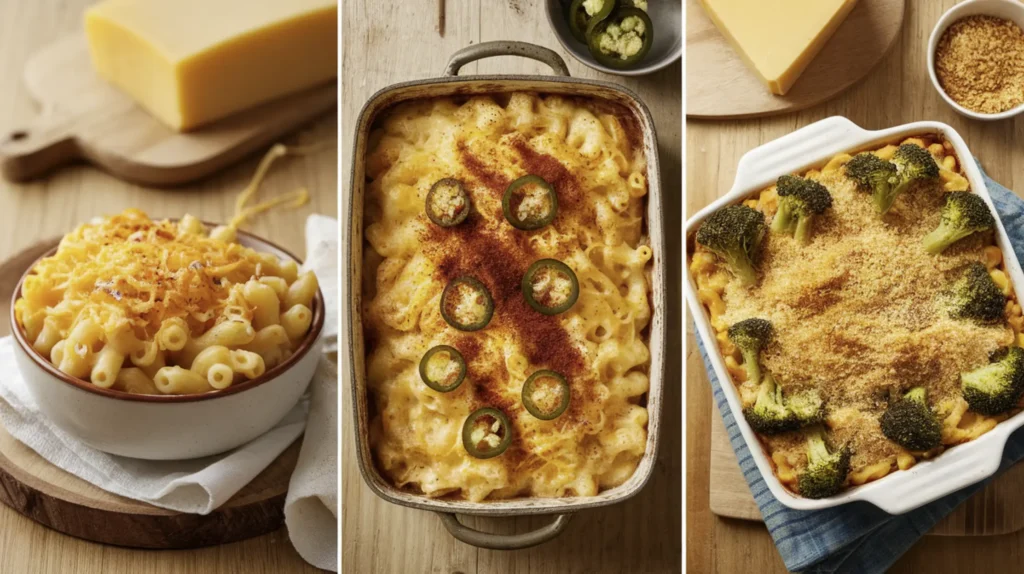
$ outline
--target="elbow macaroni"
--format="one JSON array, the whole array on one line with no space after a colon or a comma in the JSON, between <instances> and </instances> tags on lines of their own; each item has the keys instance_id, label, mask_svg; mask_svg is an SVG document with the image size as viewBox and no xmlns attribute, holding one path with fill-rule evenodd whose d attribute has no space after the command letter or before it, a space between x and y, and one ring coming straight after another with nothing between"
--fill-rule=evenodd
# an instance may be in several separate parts
<instances>
[{"instance_id":1,"label":"elbow macaroni","mask_svg":"<svg viewBox=\"0 0 1024 574\"><path fill-rule=\"evenodd\" d=\"M961 396L938 401L933 407L942 423L941 442L939 452L915 453L901 449L895 454L853 467L848 477L849 484L855 486L883 478L895 470L907 470L923 459L935 456L943 449L975 439L994 428L1006 416L990 417L968 410L968 405ZM690 258L689 267L697 287L697 296L706 309L725 363L745 405L749 405L756 399L757 389L746 383L746 371L743 366L741 353L728 339L728 322L723 318L727 308L724 296L732 275L711 252L698 245ZM1024 318L1020 304L1016 301L1000 248L994 244L980 248L981 258L993 280L1008 298L1005 318L1014 335L1014 344L1024 347ZM909 138L899 143L913 143L925 148L932 154L940 168L940 184L945 191L965 191L969 189L969 182L958 170L958 160L949 142L928 142L921 138ZM790 456L767 447L770 453L776 475L781 482L795 490L798 476L797 469L807 463L804 455ZM767 214L773 214L778 208L778 196L774 185L742 203ZM803 176L813 178L838 172L851 158L850 154L842 153L833 157L819 170L811 170ZM887 145L870 152L885 160L891 159L898 145ZM829 426L838 428L843 425L830 419Z\"/></svg>"},{"instance_id":2,"label":"elbow macaroni","mask_svg":"<svg viewBox=\"0 0 1024 574\"><path fill-rule=\"evenodd\" d=\"M367 327L367 386L376 406L369 440L382 473L397 486L431 497L452 496L474 501L522 497L592 496L630 479L646 449L648 414L643 402L649 386L647 332L651 317L648 271L654 254L642 237L647 179L644 153L634 134L631 113L600 102L530 92L487 97L425 99L401 104L388 112L371 135L366 165L364 323ZM579 298L573 307L535 330L527 314L525 327L512 327L515 302L499 301L490 324L477 332L459 334L444 321L439 310L444 267L464 265L492 288L517 293L527 264L519 257L556 258L574 270L579 282ZM522 408L520 392L527 376L559 359L543 349L560 345L562 350L581 353L579 373L566 376L572 389L569 410L553 421L538 420ZM515 232L502 215L501 197L507 184L529 172L543 176L558 194L558 215L550 225L533 232ZM461 180L474 208L463 237L450 247L454 258L446 262L442 253L445 236L425 217L424 202L429 188L442 177ZM459 433L471 411L486 405L498 405L509 418L516 439L504 454L485 460L468 455ZM416 368L426 350L442 343L460 348L470 366L466 382L453 392L439 393L423 383ZM292 320L291 313L308 298L295 284L289 290L281 323L289 334L304 323L305 309ZM505 269L520 273L503 279Z\"/></svg>"},{"instance_id":3,"label":"elbow macaroni","mask_svg":"<svg viewBox=\"0 0 1024 574\"><path fill-rule=\"evenodd\" d=\"M40 261L26 278L15 306L16 319L32 347L68 375L90 381L97 386L135 394L194 394L223 389L241 381L256 378L292 354L311 327L313 301L318 288L316 278L311 272L300 273L294 261L282 261L234 243L234 227L216 228L207 236L200 221L189 214L177 222L153 221L139 210L130 210L97 222L82 225L63 238L55 254Z\"/></svg>"}]
</instances>

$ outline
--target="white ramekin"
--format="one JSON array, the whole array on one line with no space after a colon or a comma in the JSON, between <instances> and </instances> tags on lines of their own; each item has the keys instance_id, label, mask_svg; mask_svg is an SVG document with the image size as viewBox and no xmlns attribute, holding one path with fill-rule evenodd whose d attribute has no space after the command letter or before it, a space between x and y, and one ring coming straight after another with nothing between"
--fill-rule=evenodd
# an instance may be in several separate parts
<instances>
[{"instance_id":1,"label":"white ramekin","mask_svg":"<svg viewBox=\"0 0 1024 574\"><path fill-rule=\"evenodd\" d=\"M998 469L1005 444L1010 434L1024 424L1024 412L1019 413L973 441L951 448L933 460L921 461L907 471L896 471L883 478L845 491L836 496L823 499L802 498L787 490L774 474L772 465L756 435L742 415L742 401L725 365L706 311L696 295L696 286L687 264L685 294L700 338L708 352L712 365L737 424L757 466L772 494L786 507L804 510L828 508L855 501L866 501L891 514L902 514L990 476ZM752 150L743 156L739 163L734 184L728 193L703 209L687 221L685 231L688 241L706 217L723 206L736 203L771 185L779 176L822 166L837 153L858 151L900 141L904 138L924 134L937 134L952 144L973 191L985 200L997 217L996 241L1002 251L1018 300L1024 300L1024 275L989 195L980 171L972 160L973 156L960 135L951 127L943 123L927 121L907 124L879 131L864 130L844 117L829 117Z\"/></svg>"},{"instance_id":2,"label":"white ramekin","mask_svg":"<svg viewBox=\"0 0 1024 574\"><path fill-rule=\"evenodd\" d=\"M940 85L935 68L935 53L939 40L948 27L957 21L968 16L985 15L1011 20L1024 30L1024 3L1019 0L968 0L952 7L941 16L930 36L928 44L927 63L929 76L934 87L944 100L960 114L974 119L988 121L1006 119L1017 115L1024 111L1024 104L1002 112L992 114L973 111L962 106L953 100Z\"/></svg>"}]
</instances>

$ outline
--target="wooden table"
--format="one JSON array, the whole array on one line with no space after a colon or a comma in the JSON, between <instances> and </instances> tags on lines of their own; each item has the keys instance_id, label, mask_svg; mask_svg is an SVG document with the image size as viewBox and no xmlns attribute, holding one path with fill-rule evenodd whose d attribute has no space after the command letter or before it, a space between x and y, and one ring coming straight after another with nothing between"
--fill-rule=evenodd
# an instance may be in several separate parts
<instances>
[{"instance_id":1,"label":"wooden table","mask_svg":"<svg viewBox=\"0 0 1024 574\"><path fill-rule=\"evenodd\" d=\"M738 161L744 152L810 123L832 115L843 115L865 128L878 129L918 120L938 120L952 125L962 135L993 178L1020 193L1024 188L1024 120L983 123L960 117L938 96L928 78L926 62L928 36L941 14L957 2L950 0L909 0L902 37L892 53L865 81L833 100L803 112L759 120L721 122L687 121L687 215L691 215L731 188ZM694 572L785 572L785 568L763 524L714 517L708 508L710 416L719 416L712 408L710 387L695 342L692 325L687 312L687 539L687 565ZM953 572L1020 571L1024 532L994 537L925 537L894 566L892 572Z\"/></svg>"},{"instance_id":2,"label":"wooden table","mask_svg":"<svg viewBox=\"0 0 1024 574\"><path fill-rule=\"evenodd\" d=\"M154 190L123 183L89 166L73 166L29 185L0 184L0 261L41 240L58 236L90 217L117 212L128 207L140 207L153 216L179 216L187 212L208 220L223 221L232 215L235 194L249 182L259 158L251 158L199 184L176 190ZM305 563L292 547L285 530L242 542L203 549L179 551L145 551L106 546L78 540L41 526L0 504L0 572L61 573L65 572L146 573L254 572L283 573L319 572ZM4 78L0 96L0 129L10 129L23 123L37 112L21 81L23 64L39 48L81 28L82 12L93 0L13 0L0 3L0 78ZM262 194L284 193L304 184L310 191L311 203L295 211L279 210L259 216L247 228L297 253L304 253L304 221L310 213L337 214L337 168L335 152L328 150L313 156L278 160L263 186ZM336 115L330 114L297 136L310 141L336 138Z\"/></svg>"},{"instance_id":3,"label":"wooden table","mask_svg":"<svg viewBox=\"0 0 1024 574\"><path fill-rule=\"evenodd\" d=\"M514 572L528 573L667 572L680 571L680 466L680 356L670 350L681 348L679 307L669 317L668 360L661 447L654 476L638 497L613 507L579 513L559 539L535 548L511 553L480 550L454 540L434 514L394 505L377 498L365 484L357 468L351 424L343 425L343 571L354 573L417 572L461 573ZM451 53L474 42L503 39L524 40L557 50L567 62L573 76L617 81L636 91L651 108L659 134L667 233L670 243L668 284L674 286L667 300L680 301L678 266L671 264L681 258L678 239L672 242L673 230L679 229L680 199L681 78L679 64L637 81L597 73L571 59L558 43L546 22L542 0L482 0L447 2L447 24L444 39L436 33L436 3L431 1L384 3L373 0L354 0L344 2L342 99L344 123L342 134L343 185L347 191L353 122L362 104L377 90L395 82L440 76ZM550 73L542 64L503 56L465 66L461 74L496 73ZM498 520L490 519L465 519L470 526L501 533L520 532L545 524L549 517ZM343 369L343 419L349 418L349 373Z\"/></svg>"}]
</instances>

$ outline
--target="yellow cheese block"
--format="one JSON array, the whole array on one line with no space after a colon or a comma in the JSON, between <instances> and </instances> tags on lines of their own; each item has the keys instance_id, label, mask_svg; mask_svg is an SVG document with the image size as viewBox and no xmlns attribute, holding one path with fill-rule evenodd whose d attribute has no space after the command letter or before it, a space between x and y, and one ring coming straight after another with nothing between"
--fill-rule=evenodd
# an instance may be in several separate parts
<instances>
[{"instance_id":1,"label":"yellow cheese block","mask_svg":"<svg viewBox=\"0 0 1024 574\"><path fill-rule=\"evenodd\" d=\"M757 74L772 93L780 95L786 94L800 75L851 11L858 0L700 0L707 14L744 60L749 68Z\"/></svg>"},{"instance_id":2,"label":"yellow cheese block","mask_svg":"<svg viewBox=\"0 0 1024 574\"><path fill-rule=\"evenodd\" d=\"M337 73L337 0L106 0L85 11L85 29L93 64L100 75L125 92L163 122L177 130L189 130L234 113L331 80Z\"/></svg>"}]
</instances>

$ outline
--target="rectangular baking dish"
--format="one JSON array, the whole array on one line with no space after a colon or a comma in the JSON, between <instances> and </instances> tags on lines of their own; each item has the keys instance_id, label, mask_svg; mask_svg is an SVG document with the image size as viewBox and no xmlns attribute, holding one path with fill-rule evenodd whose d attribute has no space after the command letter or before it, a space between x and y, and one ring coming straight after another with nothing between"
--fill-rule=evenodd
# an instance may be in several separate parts
<instances>
[{"instance_id":1,"label":"rectangular baking dish","mask_svg":"<svg viewBox=\"0 0 1024 574\"><path fill-rule=\"evenodd\" d=\"M868 502L891 514L905 513L992 475L1000 465L1002 452L1009 435L1024 424L1024 412L1019 413L973 441L951 448L933 460L919 462L909 470L892 472L881 479L849 489L834 497L814 500L800 497L787 490L774 474L772 465L757 437L741 413L742 401L726 368L707 314L697 297L694 280L686 264L685 294L699 335L706 349L736 422L757 466L772 494L787 507L804 510L828 508L855 501ZM731 190L688 220L685 229L688 245L702 222L710 213L726 205L736 203L773 184L779 176L821 166L838 153L875 148L918 134L937 134L951 143L973 191L983 198L997 217L996 242L1000 248L1018 300L1023 300L1024 275L971 152L960 135L947 124L927 121L911 123L879 131L864 130L845 117L829 117L752 150L741 158Z\"/></svg>"},{"instance_id":2,"label":"rectangular baking dish","mask_svg":"<svg viewBox=\"0 0 1024 574\"><path fill-rule=\"evenodd\" d=\"M391 503L439 512L453 535L472 544L494 548L517 548L542 542L539 530L528 540L498 540L495 534L486 540L454 521L453 513L495 516L513 516L556 513L562 515L546 532L545 540L557 535L567 522L567 515L577 511L621 502L637 494L651 476L657 456L663 391L666 311L665 292L666 267L657 140L652 118L648 109L635 94L615 84L569 77L564 61L554 51L521 42L488 42L465 48L455 53L449 61L444 77L396 84L381 90L369 99L356 119L349 201L347 286L349 293L346 324L351 366L352 420L355 427L356 455L362 476L372 492ZM623 484L592 497L528 498L482 502L430 498L397 489L381 476L374 463L368 433L371 415L368 411L362 317L362 292L364 157L367 151L367 137L375 119L381 111L399 102L415 99L460 95L492 94L513 91L527 91L601 99L623 105L635 115L642 129L648 181L646 237L654 252L651 276L650 381L647 403L649 418L646 451L632 477ZM558 76L522 75L490 75L458 77L458 70L464 65L481 58L502 55L517 55L547 63Z\"/></svg>"}]
</instances>

